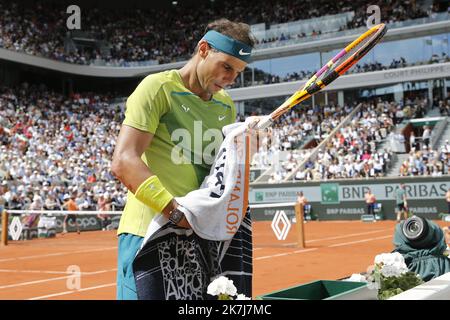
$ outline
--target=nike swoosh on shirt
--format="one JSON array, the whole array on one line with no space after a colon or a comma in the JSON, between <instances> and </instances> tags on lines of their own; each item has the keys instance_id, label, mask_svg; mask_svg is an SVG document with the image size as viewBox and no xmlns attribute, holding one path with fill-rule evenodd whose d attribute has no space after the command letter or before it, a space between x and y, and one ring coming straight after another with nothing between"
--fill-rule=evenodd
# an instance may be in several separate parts
<instances>
[{"instance_id":1,"label":"nike swoosh on shirt","mask_svg":"<svg viewBox=\"0 0 450 320\"><path fill-rule=\"evenodd\" d=\"M183 111L187 112L191 109L188 107L187 107L182 104L181 107L185 110Z\"/></svg>"},{"instance_id":2,"label":"nike swoosh on shirt","mask_svg":"<svg viewBox=\"0 0 450 320\"><path fill-rule=\"evenodd\" d=\"M249 55L252 54L248 52L244 52L243 49L240 49L239 54L242 55Z\"/></svg>"},{"instance_id":3,"label":"nike swoosh on shirt","mask_svg":"<svg viewBox=\"0 0 450 320\"><path fill-rule=\"evenodd\" d=\"M224 116L220 116L218 117L219 121L221 121L225 119L226 117L226 115L222 115Z\"/></svg>"}]
</instances>

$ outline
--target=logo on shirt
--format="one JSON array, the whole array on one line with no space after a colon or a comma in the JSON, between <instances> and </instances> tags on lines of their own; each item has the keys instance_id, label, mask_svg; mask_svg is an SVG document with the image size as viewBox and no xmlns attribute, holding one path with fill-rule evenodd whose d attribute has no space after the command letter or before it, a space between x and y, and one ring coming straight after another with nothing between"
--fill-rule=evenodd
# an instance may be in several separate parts
<instances>
[{"instance_id":1,"label":"logo on shirt","mask_svg":"<svg viewBox=\"0 0 450 320\"><path fill-rule=\"evenodd\" d=\"M239 54L243 56L245 55L249 55L252 53L246 52L244 52L243 49L240 49Z\"/></svg>"},{"instance_id":2,"label":"logo on shirt","mask_svg":"<svg viewBox=\"0 0 450 320\"><path fill-rule=\"evenodd\" d=\"M185 112L188 112L190 109L190 107L186 107L183 103L181 106Z\"/></svg>"},{"instance_id":3,"label":"logo on shirt","mask_svg":"<svg viewBox=\"0 0 450 320\"><path fill-rule=\"evenodd\" d=\"M221 121L225 119L226 117L226 115L222 115L218 117L219 121Z\"/></svg>"}]
</instances>

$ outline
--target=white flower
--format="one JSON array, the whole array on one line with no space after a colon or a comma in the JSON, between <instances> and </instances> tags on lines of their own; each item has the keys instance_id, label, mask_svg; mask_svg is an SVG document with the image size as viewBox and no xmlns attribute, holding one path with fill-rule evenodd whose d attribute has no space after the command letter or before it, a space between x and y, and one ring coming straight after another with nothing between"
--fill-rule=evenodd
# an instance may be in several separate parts
<instances>
[{"instance_id":1,"label":"white flower","mask_svg":"<svg viewBox=\"0 0 450 320\"><path fill-rule=\"evenodd\" d=\"M385 264L392 265L396 263L400 263L403 264L405 263L404 258L400 253L396 252L392 253L384 253L380 254L375 257L375 263L378 264Z\"/></svg>"},{"instance_id":2,"label":"white flower","mask_svg":"<svg viewBox=\"0 0 450 320\"><path fill-rule=\"evenodd\" d=\"M405 261L403 255L397 252L391 254L393 258L394 262L401 264L405 264Z\"/></svg>"},{"instance_id":3,"label":"white flower","mask_svg":"<svg viewBox=\"0 0 450 320\"><path fill-rule=\"evenodd\" d=\"M393 266L391 265L384 265L381 269L380 271L383 276L388 277L392 277L392 276L396 277L400 275L399 270Z\"/></svg>"},{"instance_id":4,"label":"white flower","mask_svg":"<svg viewBox=\"0 0 450 320\"><path fill-rule=\"evenodd\" d=\"M220 276L213 281L209 284L207 289L207 293L214 296L216 295L223 294L232 296L236 295L237 291L236 287L234 286L233 281L228 279L227 277L221 276Z\"/></svg>"},{"instance_id":5,"label":"white flower","mask_svg":"<svg viewBox=\"0 0 450 320\"><path fill-rule=\"evenodd\" d=\"M405 263L404 258L400 253L396 252L394 253L385 253L375 256L375 263L379 266L381 274L386 277L392 276L397 277L409 271Z\"/></svg>"},{"instance_id":6,"label":"white flower","mask_svg":"<svg viewBox=\"0 0 450 320\"><path fill-rule=\"evenodd\" d=\"M243 294L238 294L235 300L251 300L251 298L247 297Z\"/></svg>"},{"instance_id":7,"label":"white flower","mask_svg":"<svg viewBox=\"0 0 450 320\"><path fill-rule=\"evenodd\" d=\"M390 253L384 253L377 255L375 258L375 264L389 264L394 260Z\"/></svg>"},{"instance_id":8,"label":"white flower","mask_svg":"<svg viewBox=\"0 0 450 320\"><path fill-rule=\"evenodd\" d=\"M343 280L345 281L362 282L367 282L367 281L366 277L358 273L356 274L352 274L350 278L346 279Z\"/></svg>"}]
</instances>

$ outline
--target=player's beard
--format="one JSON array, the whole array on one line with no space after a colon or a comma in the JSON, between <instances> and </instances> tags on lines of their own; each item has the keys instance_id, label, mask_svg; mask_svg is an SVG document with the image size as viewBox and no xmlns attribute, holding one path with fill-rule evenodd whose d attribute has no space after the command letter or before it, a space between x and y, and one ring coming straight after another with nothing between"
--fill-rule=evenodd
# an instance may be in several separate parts
<instances>
[{"instance_id":1,"label":"player's beard","mask_svg":"<svg viewBox=\"0 0 450 320\"><path fill-rule=\"evenodd\" d=\"M199 77L198 68L198 64L195 70L196 72L196 79L199 86L202 90L210 96L210 100L215 92L212 92L212 90L210 90L208 84L206 83L204 83L203 79ZM213 83L212 85L214 85Z\"/></svg>"}]
</instances>

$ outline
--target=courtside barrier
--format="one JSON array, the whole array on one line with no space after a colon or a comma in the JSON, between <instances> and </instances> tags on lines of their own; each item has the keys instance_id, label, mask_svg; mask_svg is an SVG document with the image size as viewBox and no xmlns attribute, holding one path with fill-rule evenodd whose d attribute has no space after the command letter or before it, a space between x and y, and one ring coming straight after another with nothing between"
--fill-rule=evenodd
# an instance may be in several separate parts
<instances>
[{"instance_id":1,"label":"courtside barrier","mask_svg":"<svg viewBox=\"0 0 450 320\"><path fill-rule=\"evenodd\" d=\"M7 246L9 237L12 240L24 240L31 239L38 236L38 221L43 217L55 217L55 225L52 231L53 235L62 231L64 215L77 215L77 221L80 226L81 231L102 230L102 220L97 216L110 216L114 217L112 223L108 225L110 229L117 229L122 211L72 211L50 210L4 210L2 214L2 233L1 244ZM283 233L285 237L290 229L291 220L296 222L297 247L301 248L305 248L304 225L303 227L304 217L303 207L293 202L284 202L286 203L260 204L249 205L252 212L256 210L261 210L269 212L269 219L272 220L272 227L275 233ZM34 217L35 222L31 225L24 227L23 217ZM16 219L13 226L13 230L17 233L13 239L10 233L10 228L14 218ZM73 230L74 226L73 222L68 221L69 229ZM19 218L21 225L17 227L18 221ZM286 230L286 224L290 225ZM276 214L271 213L273 210Z\"/></svg>"},{"instance_id":2,"label":"courtside barrier","mask_svg":"<svg viewBox=\"0 0 450 320\"><path fill-rule=\"evenodd\" d=\"M1 229L2 227L1 244L4 246L8 245L8 240L27 240L39 237L51 237L63 231L64 219L64 215L76 215L76 223L72 220L66 221L68 232L76 230L76 224L78 224L80 231L107 230L117 229L122 211L72 211L50 210L4 210L2 214Z\"/></svg>"}]
</instances>

